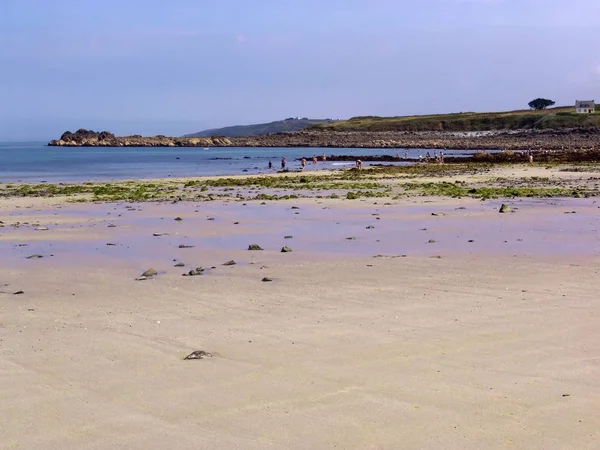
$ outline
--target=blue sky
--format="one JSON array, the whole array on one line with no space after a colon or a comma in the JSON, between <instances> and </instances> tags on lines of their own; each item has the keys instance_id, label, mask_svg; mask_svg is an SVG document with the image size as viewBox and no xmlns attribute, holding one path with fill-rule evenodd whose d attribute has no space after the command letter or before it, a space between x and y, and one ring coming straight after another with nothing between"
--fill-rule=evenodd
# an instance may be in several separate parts
<instances>
[{"instance_id":1,"label":"blue sky","mask_svg":"<svg viewBox=\"0 0 600 450\"><path fill-rule=\"evenodd\" d=\"M67 129L88 128L109 130L118 134L179 135L211 127L267 121L293 116L345 118L358 115L395 115L519 109L538 96L554 99L559 104L572 104L577 99L600 99L600 0L341 0L0 0L0 140L51 139Z\"/></svg>"}]
</instances>

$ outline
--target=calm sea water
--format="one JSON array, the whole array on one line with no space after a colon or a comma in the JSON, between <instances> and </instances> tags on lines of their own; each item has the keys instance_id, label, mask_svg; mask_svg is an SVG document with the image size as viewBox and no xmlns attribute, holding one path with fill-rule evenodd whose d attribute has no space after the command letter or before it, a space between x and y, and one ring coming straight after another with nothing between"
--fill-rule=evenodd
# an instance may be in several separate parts
<instances>
[{"instance_id":1,"label":"calm sea water","mask_svg":"<svg viewBox=\"0 0 600 450\"><path fill-rule=\"evenodd\" d=\"M49 147L41 142L19 143L6 143L0 143L0 182L69 182L93 180L131 179L225 175L256 174L274 172L280 168L281 158L286 157L289 170L300 168L297 158L323 154L334 155L404 155L405 150L412 159L426 153L426 150L380 149L316 148L213 148L206 150L199 148L145 147L141 148L61 147ZM351 162L320 162L315 166L309 160L308 171L338 168L354 164ZM466 155L474 152L453 152L447 151L448 155ZM270 160L273 164L273 169L269 172L268 165Z\"/></svg>"}]
</instances>

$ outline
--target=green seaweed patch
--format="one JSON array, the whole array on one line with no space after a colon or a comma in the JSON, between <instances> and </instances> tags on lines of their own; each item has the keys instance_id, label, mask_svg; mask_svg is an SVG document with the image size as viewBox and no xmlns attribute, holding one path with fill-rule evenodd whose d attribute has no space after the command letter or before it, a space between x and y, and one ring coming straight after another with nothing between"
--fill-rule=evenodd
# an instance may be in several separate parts
<instances>
[{"instance_id":1,"label":"green seaweed patch","mask_svg":"<svg viewBox=\"0 0 600 450\"><path fill-rule=\"evenodd\" d=\"M579 189L555 187L533 187L529 186L517 187L481 187L469 186L463 183L437 182L439 183L406 183L401 186L407 191L414 192L424 196L439 196L459 198L462 197L467 197L483 199L527 197L534 198L568 197L584 198L598 193L583 189Z\"/></svg>"},{"instance_id":2,"label":"green seaweed patch","mask_svg":"<svg viewBox=\"0 0 600 450\"><path fill-rule=\"evenodd\" d=\"M80 184L26 184L10 187L6 186L0 193L4 197L63 197L84 196L73 200L78 202L85 201L144 201L166 199L178 189L177 185L170 183L141 182L97 183L87 183Z\"/></svg>"}]
</instances>

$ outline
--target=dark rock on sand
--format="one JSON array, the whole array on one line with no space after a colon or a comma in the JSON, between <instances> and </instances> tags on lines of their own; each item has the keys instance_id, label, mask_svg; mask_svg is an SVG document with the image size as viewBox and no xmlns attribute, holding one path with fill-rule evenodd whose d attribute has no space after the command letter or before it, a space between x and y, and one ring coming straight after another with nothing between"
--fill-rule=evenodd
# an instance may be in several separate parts
<instances>
[{"instance_id":1,"label":"dark rock on sand","mask_svg":"<svg viewBox=\"0 0 600 450\"><path fill-rule=\"evenodd\" d=\"M203 275L205 269L201 267L198 267L194 269L189 271L188 273L185 273L181 276L198 276Z\"/></svg>"},{"instance_id":2,"label":"dark rock on sand","mask_svg":"<svg viewBox=\"0 0 600 450\"><path fill-rule=\"evenodd\" d=\"M173 220L178 221L182 221L183 219L181 217L177 217Z\"/></svg>"},{"instance_id":3,"label":"dark rock on sand","mask_svg":"<svg viewBox=\"0 0 600 450\"><path fill-rule=\"evenodd\" d=\"M265 282L272 282L273 280L271 278L265 277L260 281Z\"/></svg>"},{"instance_id":4,"label":"dark rock on sand","mask_svg":"<svg viewBox=\"0 0 600 450\"><path fill-rule=\"evenodd\" d=\"M182 244L177 247L181 249L194 248L194 246L192 245L188 245Z\"/></svg>"},{"instance_id":5,"label":"dark rock on sand","mask_svg":"<svg viewBox=\"0 0 600 450\"><path fill-rule=\"evenodd\" d=\"M177 268L181 267L185 267L185 264L183 263L178 263L173 266L175 267L179 267Z\"/></svg>"},{"instance_id":6,"label":"dark rock on sand","mask_svg":"<svg viewBox=\"0 0 600 450\"><path fill-rule=\"evenodd\" d=\"M33 255L31 255L26 258L27 259L39 259L43 258L43 255L35 254Z\"/></svg>"},{"instance_id":7,"label":"dark rock on sand","mask_svg":"<svg viewBox=\"0 0 600 450\"><path fill-rule=\"evenodd\" d=\"M290 235L287 236L284 236L284 239L291 239L294 237Z\"/></svg>"},{"instance_id":8,"label":"dark rock on sand","mask_svg":"<svg viewBox=\"0 0 600 450\"><path fill-rule=\"evenodd\" d=\"M436 241L432 239L431 239L427 242L430 244L437 242Z\"/></svg>"},{"instance_id":9,"label":"dark rock on sand","mask_svg":"<svg viewBox=\"0 0 600 450\"><path fill-rule=\"evenodd\" d=\"M233 260L231 260L226 262L222 265L225 266L232 266L238 264Z\"/></svg>"},{"instance_id":10,"label":"dark rock on sand","mask_svg":"<svg viewBox=\"0 0 600 450\"><path fill-rule=\"evenodd\" d=\"M193 352L185 357L184 360L195 360L200 359L209 358L213 356L212 354L201 350L199 350Z\"/></svg>"},{"instance_id":11,"label":"dark rock on sand","mask_svg":"<svg viewBox=\"0 0 600 450\"><path fill-rule=\"evenodd\" d=\"M507 213L511 212L511 208L507 205L503 203L500 208L499 211L499 213Z\"/></svg>"},{"instance_id":12,"label":"dark rock on sand","mask_svg":"<svg viewBox=\"0 0 600 450\"><path fill-rule=\"evenodd\" d=\"M24 294L24 291L20 290L15 292L14 291L13 295L20 295Z\"/></svg>"},{"instance_id":13,"label":"dark rock on sand","mask_svg":"<svg viewBox=\"0 0 600 450\"><path fill-rule=\"evenodd\" d=\"M282 246L281 252L283 253L292 252L292 249L286 246L284 246L283 248Z\"/></svg>"},{"instance_id":14,"label":"dark rock on sand","mask_svg":"<svg viewBox=\"0 0 600 450\"><path fill-rule=\"evenodd\" d=\"M263 250L259 245L255 244L251 244L250 246L249 244L248 250L253 251L258 251Z\"/></svg>"},{"instance_id":15,"label":"dark rock on sand","mask_svg":"<svg viewBox=\"0 0 600 450\"><path fill-rule=\"evenodd\" d=\"M147 278L152 277L158 275L157 269L151 268L142 273L141 277L145 277Z\"/></svg>"}]
</instances>

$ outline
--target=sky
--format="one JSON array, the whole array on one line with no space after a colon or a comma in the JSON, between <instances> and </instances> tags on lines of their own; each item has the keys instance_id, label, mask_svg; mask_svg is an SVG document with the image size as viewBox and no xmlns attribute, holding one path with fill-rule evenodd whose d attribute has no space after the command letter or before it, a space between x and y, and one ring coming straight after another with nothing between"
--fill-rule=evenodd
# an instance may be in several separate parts
<instances>
[{"instance_id":1,"label":"sky","mask_svg":"<svg viewBox=\"0 0 600 450\"><path fill-rule=\"evenodd\" d=\"M318 118L346 118L362 115L389 116L456 112L525 109L529 101L538 97L552 98L559 105L571 105L578 99L600 99L600 0L117 0L0 0L0 140L45 140L59 137L62 132L82 128L111 131L118 135L180 135L214 127L270 121L295 116Z\"/></svg>"}]
</instances>

